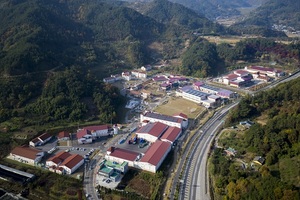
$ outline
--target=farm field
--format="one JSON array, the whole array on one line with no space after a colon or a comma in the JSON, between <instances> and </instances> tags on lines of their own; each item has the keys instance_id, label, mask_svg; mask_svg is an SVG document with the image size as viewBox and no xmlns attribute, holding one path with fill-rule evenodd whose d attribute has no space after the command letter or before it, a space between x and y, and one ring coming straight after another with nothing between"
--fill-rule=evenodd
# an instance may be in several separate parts
<instances>
[{"instance_id":1,"label":"farm field","mask_svg":"<svg viewBox=\"0 0 300 200\"><path fill-rule=\"evenodd\" d=\"M206 109L205 108L198 105L197 104L190 101L186 100L182 98L178 98L172 97L166 102L156 108L155 111L156 112L167 115L173 115L181 112L187 115L188 117L193 119Z\"/></svg>"}]
</instances>

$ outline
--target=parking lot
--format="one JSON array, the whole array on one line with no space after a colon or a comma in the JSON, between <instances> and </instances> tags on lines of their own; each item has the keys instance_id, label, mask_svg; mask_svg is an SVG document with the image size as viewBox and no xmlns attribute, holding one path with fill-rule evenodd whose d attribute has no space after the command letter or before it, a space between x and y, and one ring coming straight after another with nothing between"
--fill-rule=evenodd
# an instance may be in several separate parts
<instances>
[{"instance_id":1,"label":"parking lot","mask_svg":"<svg viewBox=\"0 0 300 200\"><path fill-rule=\"evenodd\" d=\"M122 136L124 137L122 137L113 145L116 147L117 147L128 150L136 152L145 153L149 147L150 145L150 143L147 145L141 148L139 146L140 142L139 144L139 139L138 139L136 144L129 144L128 142L131 138L131 134L129 133Z\"/></svg>"},{"instance_id":2,"label":"parking lot","mask_svg":"<svg viewBox=\"0 0 300 200\"><path fill-rule=\"evenodd\" d=\"M111 180L111 179L108 178L100 175L97 175L96 178L96 185L98 185L108 188L115 189L121 181L121 180L123 177L122 175L121 178L117 181L116 182Z\"/></svg>"}]
</instances>

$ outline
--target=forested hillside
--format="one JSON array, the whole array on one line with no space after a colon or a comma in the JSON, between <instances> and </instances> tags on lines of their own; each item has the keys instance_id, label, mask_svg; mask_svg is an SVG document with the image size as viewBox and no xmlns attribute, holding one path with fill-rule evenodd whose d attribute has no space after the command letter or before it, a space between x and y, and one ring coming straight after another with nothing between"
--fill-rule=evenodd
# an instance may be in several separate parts
<instances>
[{"instance_id":1,"label":"forested hillside","mask_svg":"<svg viewBox=\"0 0 300 200\"><path fill-rule=\"evenodd\" d=\"M217 24L212 22L206 18L202 15L192 11L192 10L185 7L181 5L176 3L172 3L166 0L155 0L147 5L146 8L143 12L146 15L151 17L161 23L173 25L178 26L182 26L186 28L195 31L199 31L197 32L205 34L220 33L225 33L225 28Z\"/></svg>"},{"instance_id":2,"label":"forested hillside","mask_svg":"<svg viewBox=\"0 0 300 200\"><path fill-rule=\"evenodd\" d=\"M282 25L286 26L287 27L292 27L299 31L300 27L300 14L299 12L300 8L300 4L298 0L288 0L284 1L276 0L270 0L264 4L251 13L247 19L241 22L236 24L235 26L239 28L246 26L253 27L262 27L271 28L273 24Z\"/></svg>"},{"instance_id":3,"label":"forested hillside","mask_svg":"<svg viewBox=\"0 0 300 200\"><path fill-rule=\"evenodd\" d=\"M214 43L209 43L206 39L199 38L192 41L190 46L182 56L182 65L178 69L179 72L186 75L191 75L199 77L215 76L223 72L234 69L231 67L239 61L252 62L259 62L274 61L281 65L286 65L286 62L290 62L291 71L293 65L295 70L300 65L300 56L299 41L288 45L276 42L274 39L261 38L251 39L247 39L237 42L234 46L227 43L222 43L217 45Z\"/></svg>"},{"instance_id":4,"label":"forested hillside","mask_svg":"<svg viewBox=\"0 0 300 200\"><path fill-rule=\"evenodd\" d=\"M230 158L225 156L222 149L215 150L212 156L212 160L213 167L211 171L214 178L214 185L217 196L222 196L227 199L291 199L295 200L299 199L300 179L300 174L299 170L300 162L300 106L299 102L300 96L300 78L280 85L269 91L262 92L254 97L250 96L244 98L236 108L231 112L226 124L235 125L241 121L250 119L256 123L244 132L237 132L233 130L224 138L219 140L219 144L225 149L229 147L234 148L238 152L236 156ZM255 156L261 156L266 159L262 166L249 164ZM243 162L244 167L240 167Z\"/></svg>"},{"instance_id":5,"label":"forested hillside","mask_svg":"<svg viewBox=\"0 0 300 200\"><path fill-rule=\"evenodd\" d=\"M0 57L1 73L9 75L48 70L60 66L81 65L90 66L101 65L108 62L112 62L113 59L120 60L137 55L131 55L129 51L125 53L128 47L132 46L130 42L137 42L142 45L141 41L152 39L156 39L164 28L154 20L126 7L112 5L102 2L92 0L86 1L60 1L56 0L44 1L31 0L27 1L19 1L1 0L0 15L1 19L0 34ZM130 37L125 49L120 50L111 43L121 41ZM143 62L145 58L139 58L137 62ZM139 63L128 63L131 64L141 64Z\"/></svg>"}]
</instances>

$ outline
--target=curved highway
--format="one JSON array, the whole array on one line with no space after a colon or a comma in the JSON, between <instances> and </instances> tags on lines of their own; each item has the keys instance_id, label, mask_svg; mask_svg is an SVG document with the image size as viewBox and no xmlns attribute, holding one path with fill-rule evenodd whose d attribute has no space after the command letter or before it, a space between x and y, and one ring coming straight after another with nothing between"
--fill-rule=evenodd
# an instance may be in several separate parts
<instances>
[{"instance_id":1,"label":"curved highway","mask_svg":"<svg viewBox=\"0 0 300 200\"><path fill-rule=\"evenodd\" d=\"M215 135L223 125L224 119L229 110L238 104L237 102L227 106L221 110L215 113L215 114L199 131L196 135L200 135L194 144L192 148L191 153L187 162L186 168L184 171L182 182L179 192L179 199L203 200L210 199L209 190L207 169L206 168L206 164L210 147Z\"/></svg>"}]
</instances>

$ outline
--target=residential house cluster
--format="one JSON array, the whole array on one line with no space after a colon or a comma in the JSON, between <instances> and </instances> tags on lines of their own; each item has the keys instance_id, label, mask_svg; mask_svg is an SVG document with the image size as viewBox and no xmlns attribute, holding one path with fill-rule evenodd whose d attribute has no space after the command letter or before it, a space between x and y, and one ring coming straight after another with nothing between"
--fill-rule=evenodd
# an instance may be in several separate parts
<instances>
[{"instance_id":1,"label":"residential house cluster","mask_svg":"<svg viewBox=\"0 0 300 200\"><path fill-rule=\"evenodd\" d=\"M176 75L168 75L170 76L164 75L153 76L152 80L157 83L160 83L160 87L161 89L166 91L171 89L173 88L177 88L177 87L185 84L190 80L187 78L182 76Z\"/></svg>"},{"instance_id":2,"label":"residential house cluster","mask_svg":"<svg viewBox=\"0 0 300 200\"><path fill-rule=\"evenodd\" d=\"M227 75L222 77L221 80L224 84L229 85L235 87L245 87L252 84L253 80L258 80L266 82L268 82L273 79L277 77L285 76L285 72L282 71L274 68L270 68L261 66L247 66L243 69L241 69L233 71L233 73Z\"/></svg>"},{"instance_id":3,"label":"residential house cluster","mask_svg":"<svg viewBox=\"0 0 300 200\"><path fill-rule=\"evenodd\" d=\"M8 158L16 161L35 166L40 166L42 160L45 156L47 152L34 148L44 144L49 141L52 137L49 133L44 133L29 142L30 145L25 145L16 147L12 150L8 156ZM84 162L84 158L77 154L71 154L67 152L60 152L46 161L46 167L51 171L61 174L71 174L79 168ZM70 135L67 131L62 131L57 136L58 140L70 140ZM49 149L48 154L50 154L58 147L54 146L50 151ZM90 130L89 128L93 129L95 128L89 127L85 130ZM93 132L94 134L98 134Z\"/></svg>"},{"instance_id":4,"label":"residential house cluster","mask_svg":"<svg viewBox=\"0 0 300 200\"><path fill-rule=\"evenodd\" d=\"M48 133L44 133L33 139L29 142L29 145L18 146L13 149L8 156L9 159L16 160L16 161L31 165L38 165L41 161L45 155L45 152L35 148L35 147L43 145L47 143L52 137L53 136Z\"/></svg>"},{"instance_id":5,"label":"residential house cluster","mask_svg":"<svg viewBox=\"0 0 300 200\"><path fill-rule=\"evenodd\" d=\"M147 66L142 66L141 69L129 71L122 72L121 74L110 75L112 76L108 77L107 77L103 79L103 82L108 83L112 83L116 82L120 80L124 80L129 81L133 79L146 79L147 77L147 71L149 71L153 68L152 67L151 65L145 65Z\"/></svg>"}]
</instances>

